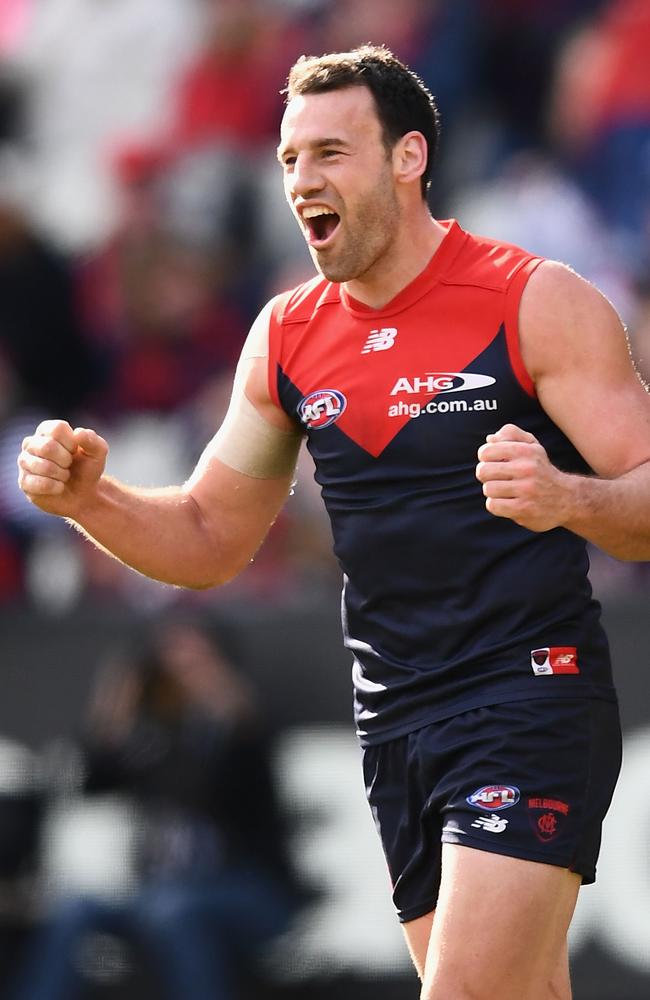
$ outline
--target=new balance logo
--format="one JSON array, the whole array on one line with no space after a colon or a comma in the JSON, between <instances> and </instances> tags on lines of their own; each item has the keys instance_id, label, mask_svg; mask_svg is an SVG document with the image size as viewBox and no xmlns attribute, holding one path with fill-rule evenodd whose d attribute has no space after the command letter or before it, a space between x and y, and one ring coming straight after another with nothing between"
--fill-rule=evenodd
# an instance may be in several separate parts
<instances>
[{"instance_id":1,"label":"new balance logo","mask_svg":"<svg viewBox=\"0 0 650 1000\"><path fill-rule=\"evenodd\" d=\"M360 353L365 354L372 352L382 351L390 349L394 344L398 332L396 328L382 328L371 331Z\"/></svg>"},{"instance_id":2,"label":"new balance logo","mask_svg":"<svg viewBox=\"0 0 650 1000\"><path fill-rule=\"evenodd\" d=\"M493 833L502 833L506 828L509 820L494 813L489 816L479 816L471 825L472 827L481 828Z\"/></svg>"}]
</instances>

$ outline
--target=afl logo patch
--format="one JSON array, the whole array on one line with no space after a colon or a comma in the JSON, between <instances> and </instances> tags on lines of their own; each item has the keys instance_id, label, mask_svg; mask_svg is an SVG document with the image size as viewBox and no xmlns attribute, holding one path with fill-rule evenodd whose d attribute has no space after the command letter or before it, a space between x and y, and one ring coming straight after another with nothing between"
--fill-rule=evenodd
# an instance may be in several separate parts
<instances>
[{"instance_id":1,"label":"afl logo patch","mask_svg":"<svg viewBox=\"0 0 650 1000\"><path fill-rule=\"evenodd\" d=\"M496 811L514 806L520 800L520 790L515 786L495 784L481 787L465 799L469 804L477 808L488 809L491 811Z\"/></svg>"},{"instance_id":2,"label":"afl logo patch","mask_svg":"<svg viewBox=\"0 0 650 1000\"><path fill-rule=\"evenodd\" d=\"M300 420L309 430L318 430L326 428L335 422L344 411L347 405L347 399L341 391L330 389L323 389L314 391L302 399L297 408L297 412Z\"/></svg>"}]
</instances>

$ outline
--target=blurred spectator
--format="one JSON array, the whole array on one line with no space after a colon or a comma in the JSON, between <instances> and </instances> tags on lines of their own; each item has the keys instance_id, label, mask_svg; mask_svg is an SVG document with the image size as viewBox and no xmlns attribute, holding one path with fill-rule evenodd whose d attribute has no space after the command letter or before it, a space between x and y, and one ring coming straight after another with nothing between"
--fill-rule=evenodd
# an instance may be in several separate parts
<instances>
[{"instance_id":1,"label":"blurred spectator","mask_svg":"<svg viewBox=\"0 0 650 1000\"><path fill-rule=\"evenodd\" d=\"M209 18L204 45L181 79L175 101L175 108L168 141L173 149L190 148L217 140L243 149L254 149L263 143L274 142L282 110L281 92L289 67L300 52L301 33L298 21L284 4L267 0L207 0Z\"/></svg>"},{"instance_id":2,"label":"blurred spectator","mask_svg":"<svg viewBox=\"0 0 650 1000\"><path fill-rule=\"evenodd\" d=\"M12 51L20 39L24 32L33 0L4 0L0 9L0 56Z\"/></svg>"},{"instance_id":3,"label":"blurred spectator","mask_svg":"<svg viewBox=\"0 0 650 1000\"><path fill-rule=\"evenodd\" d=\"M534 253L567 263L581 274L598 285L610 298L624 317L629 316L634 298L629 274L619 259L609 251L607 226L593 204L575 182L550 156L530 150L515 154L504 161L497 176L457 192L452 204L452 211L471 231L494 236L516 245L528 247Z\"/></svg>"},{"instance_id":4,"label":"blurred spectator","mask_svg":"<svg viewBox=\"0 0 650 1000\"><path fill-rule=\"evenodd\" d=\"M102 255L86 262L80 270L80 287L84 302L86 324L102 354L106 389L93 400L94 411L109 415L148 410L163 413L188 403L210 378L233 370L247 331L247 321L223 278L218 258L197 247L183 245L154 232L143 241L116 240Z\"/></svg>"},{"instance_id":5,"label":"blurred spectator","mask_svg":"<svg viewBox=\"0 0 650 1000\"><path fill-rule=\"evenodd\" d=\"M43 789L41 761L37 755L16 741L0 737L0 992L6 982L11 969L15 967L16 955L22 947L37 904L36 889L40 824L45 800Z\"/></svg>"},{"instance_id":6,"label":"blurred spectator","mask_svg":"<svg viewBox=\"0 0 650 1000\"><path fill-rule=\"evenodd\" d=\"M26 1000L73 1000L82 986L76 961L83 938L97 931L124 937L157 973L159 994L174 1000L224 1000L231 997L237 975L273 937L286 930L300 899L285 857L282 823L276 802L264 728L252 691L207 633L197 626L177 624L158 628L148 645L130 660L111 664L100 677L90 709L84 744L87 766L86 793L119 790L131 798L141 818L138 868L142 880L133 895L124 900L73 898L61 903L36 937L15 995Z\"/></svg>"},{"instance_id":7,"label":"blurred spectator","mask_svg":"<svg viewBox=\"0 0 650 1000\"><path fill-rule=\"evenodd\" d=\"M419 74L434 94L441 113L444 128L452 128L477 83L478 54L477 45L481 20L480 0L457 0L453 4L443 0L403 0L398 5L391 0L334 0L326 6L318 46L320 51L348 49L367 42L386 45ZM438 197L438 188L434 182L433 196Z\"/></svg>"},{"instance_id":8,"label":"blurred spectator","mask_svg":"<svg viewBox=\"0 0 650 1000\"><path fill-rule=\"evenodd\" d=\"M24 93L19 81L0 63L0 146L20 140L23 128L23 122L22 118Z\"/></svg>"},{"instance_id":9,"label":"blurred spectator","mask_svg":"<svg viewBox=\"0 0 650 1000\"><path fill-rule=\"evenodd\" d=\"M28 3L21 34L12 54L12 65L21 76L27 89L26 121L36 182L31 206L39 225L68 249L96 244L110 229L113 213L113 189L106 146L117 135L139 135L161 127L167 118L170 93L181 67L197 44L203 20L203 0L67 0L43 3Z\"/></svg>"},{"instance_id":10,"label":"blurred spectator","mask_svg":"<svg viewBox=\"0 0 650 1000\"><path fill-rule=\"evenodd\" d=\"M551 107L551 125L555 136L578 178L599 206L619 237L616 250L625 252L631 269L640 258L647 266L650 243L650 72L648 68L650 47L650 6L646 0L614 0L603 8L601 15L572 38L561 53Z\"/></svg>"},{"instance_id":11,"label":"blurred spectator","mask_svg":"<svg viewBox=\"0 0 650 1000\"><path fill-rule=\"evenodd\" d=\"M603 5L604 0L494 0L483 6L480 52L481 98L490 114L497 118L504 133L504 147L507 152L538 145L545 135L546 108L556 52L568 29Z\"/></svg>"},{"instance_id":12,"label":"blurred spectator","mask_svg":"<svg viewBox=\"0 0 650 1000\"><path fill-rule=\"evenodd\" d=\"M82 335L75 307L73 282L65 259L40 236L30 222L27 212L29 190L26 186L24 164L15 150L0 150L0 353L15 376L14 407L34 406L65 416L71 415L92 387L92 368L90 355Z\"/></svg>"}]
</instances>

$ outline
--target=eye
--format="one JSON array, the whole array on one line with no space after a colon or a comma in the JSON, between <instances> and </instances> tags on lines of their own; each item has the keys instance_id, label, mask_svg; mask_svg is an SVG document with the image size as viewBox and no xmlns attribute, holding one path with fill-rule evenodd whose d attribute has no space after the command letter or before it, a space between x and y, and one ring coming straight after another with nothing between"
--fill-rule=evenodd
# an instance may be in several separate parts
<instances>
[{"instance_id":1,"label":"eye","mask_svg":"<svg viewBox=\"0 0 650 1000\"><path fill-rule=\"evenodd\" d=\"M282 168L286 171L290 171L294 167L296 160L296 155L287 155L281 159Z\"/></svg>"},{"instance_id":2,"label":"eye","mask_svg":"<svg viewBox=\"0 0 650 1000\"><path fill-rule=\"evenodd\" d=\"M340 155L340 151L335 149L324 149L321 154L322 158L329 159L335 158Z\"/></svg>"}]
</instances>

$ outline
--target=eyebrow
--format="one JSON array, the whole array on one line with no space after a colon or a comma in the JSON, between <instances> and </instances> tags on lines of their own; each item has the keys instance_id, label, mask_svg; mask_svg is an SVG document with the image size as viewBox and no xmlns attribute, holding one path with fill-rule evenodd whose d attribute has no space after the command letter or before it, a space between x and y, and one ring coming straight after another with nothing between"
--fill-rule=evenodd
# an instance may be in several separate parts
<instances>
[{"instance_id":1,"label":"eyebrow","mask_svg":"<svg viewBox=\"0 0 650 1000\"><path fill-rule=\"evenodd\" d=\"M307 144L309 149L316 150L330 146L349 147L350 143L339 137L326 137L313 140ZM280 162L285 155L296 151L290 146L284 147L280 144L277 149L277 157Z\"/></svg>"}]
</instances>

